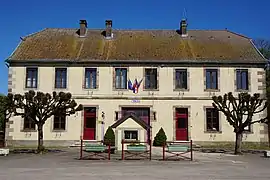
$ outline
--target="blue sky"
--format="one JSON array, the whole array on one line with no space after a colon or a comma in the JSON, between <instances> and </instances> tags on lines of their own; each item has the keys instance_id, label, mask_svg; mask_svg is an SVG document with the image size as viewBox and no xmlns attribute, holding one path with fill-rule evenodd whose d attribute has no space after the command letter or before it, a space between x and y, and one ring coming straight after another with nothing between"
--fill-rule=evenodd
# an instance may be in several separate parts
<instances>
[{"instance_id":1,"label":"blue sky","mask_svg":"<svg viewBox=\"0 0 270 180\"><path fill-rule=\"evenodd\" d=\"M7 93L7 82L8 70L4 62L16 47L20 40L20 36L24 36L48 27L77 28L80 19L87 19L89 28L104 28L106 19L113 19L113 28L122 29L177 29L180 22L185 8L188 20L188 29L223 29L227 28L232 31L242 34L252 38L263 38L270 39L270 24L269 15L270 0L228 0L224 1L214 0L138 0L131 1L123 0L105 0L101 1L89 0L42 0L12 0L6 1L2 0L0 4L0 20L1 24L0 35L0 81L2 82L0 86L0 93Z\"/></svg>"}]
</instances>

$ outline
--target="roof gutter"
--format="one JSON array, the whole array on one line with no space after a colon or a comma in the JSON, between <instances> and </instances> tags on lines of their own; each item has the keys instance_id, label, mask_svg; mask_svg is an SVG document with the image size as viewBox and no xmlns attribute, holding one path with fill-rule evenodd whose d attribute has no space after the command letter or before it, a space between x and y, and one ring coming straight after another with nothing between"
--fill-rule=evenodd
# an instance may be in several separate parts
<instances>
[{"instance_id":1,"label":"roof gutter","mask_svg":"<svg viewBox=\"0 0 270 180\"><path fill-rule=\"evenodd\" d=\"M254 61L234 60L201 60L195 59L191 60L104 60L88 59L77 61L66 59L57 59L53 60L45 59L22 60L7 59L5 62L10 64L14 63L19 64L35 63L37 64L41 63L48 64L70 64L68 65L83 64L87 63L90 64L97 64L120 63L128 63L133 64L142 63L146 63L167 64L258 64L256 65L264 64L268 61L262 56L265 61Z\"/></svg>"}]
</instances>

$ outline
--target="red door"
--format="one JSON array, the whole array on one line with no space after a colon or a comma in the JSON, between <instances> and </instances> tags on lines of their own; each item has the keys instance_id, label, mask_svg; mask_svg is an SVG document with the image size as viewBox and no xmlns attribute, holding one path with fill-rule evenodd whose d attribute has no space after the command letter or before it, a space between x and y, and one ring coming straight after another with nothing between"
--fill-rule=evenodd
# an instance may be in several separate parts
<instances>
[{"instance_id":1,"label":"red door","mask_svg":"<svg viewBox=\"0 0 270 180\"><path fill-rule=\"evenodd\" d=\"M188 139L188 109L186 108L180 108L178 109L177 107L175 116L176 128L176 140L178 140L187 141Z\"/></svg>"},{"instance_id":2,"label":"red door","mask_svg":"<svg viewBox=\"0 0 270 180\"><path fill-rule=\"evenodd\" d=\"M84 109L84 126L83 139L86 140L95 140L96 134L96 108L94 107L87 107L85 108Z\"/></svg>"}]
</instances>

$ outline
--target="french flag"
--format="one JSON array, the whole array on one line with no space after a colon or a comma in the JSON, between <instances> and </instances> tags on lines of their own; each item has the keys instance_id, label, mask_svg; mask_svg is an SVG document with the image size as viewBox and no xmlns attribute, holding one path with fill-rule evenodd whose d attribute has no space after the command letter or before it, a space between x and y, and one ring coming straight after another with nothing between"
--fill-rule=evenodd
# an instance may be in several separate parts
<instances>
[{"instance_id":1,"label":"french flag","mask_svg":"<svg viewBox=\"0 0 270 180\"><path fill-rule=\"evenodd\" d=\"M143 79L141 79L138 83L137 77L132 85L132 83L130 79L128 82L128 89L133 91L133 93L137 94L138 92L138 90L141 84Z\"/></svg>"}]
</instances>

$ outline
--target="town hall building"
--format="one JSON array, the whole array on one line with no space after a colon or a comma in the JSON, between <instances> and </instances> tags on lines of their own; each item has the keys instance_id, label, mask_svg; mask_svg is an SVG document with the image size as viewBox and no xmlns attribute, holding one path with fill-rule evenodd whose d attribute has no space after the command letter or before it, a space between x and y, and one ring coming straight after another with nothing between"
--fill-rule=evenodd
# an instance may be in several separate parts
<instances>
[{"instance_id":1,"label":"town hall building","mask_svg":"<svg viewBox=\"0 0 270 180\"><path fill-rule=\"evenodd\" d=\"M46 92L61 91L70 92L77 103L83 105L83 110L70 117L51 117L44 126L44 143L48 145L60 145L69 146L77 142L82 138L86 140L102 140L107 127L112 126L117 134L116 139L118 145L122 139L148 141L154 137L162 126L169 141L193 140L195 143L230 142L235 140L233 129L226 120L223 114L215 110L212 106L212 96L232 92L236 95L240 92L259 93L263 94L265 87L264 65L266 61L255 46L250 38L227 30L189 30L185 18L173 30L122 30L114 29L112 20L106 20L104 29L89 29L87 20L81 20L78 28L71 29L59 28L47 28L21 38L21 42L7 60L9 67L8 93L23 93L30 90ZM25 145L36 144L37 138L37 128L30 120L19 117L12 117L6 127L6 137L8 145ZM267 142L267 132L263 124L254 124L246 129L243 141L254 142ZM264 112L253 117L258 119L265 116ZM127 118L134 122L126 122ZM119 125L125 121L125 126Z\"/></svg>"}]
</instances>

